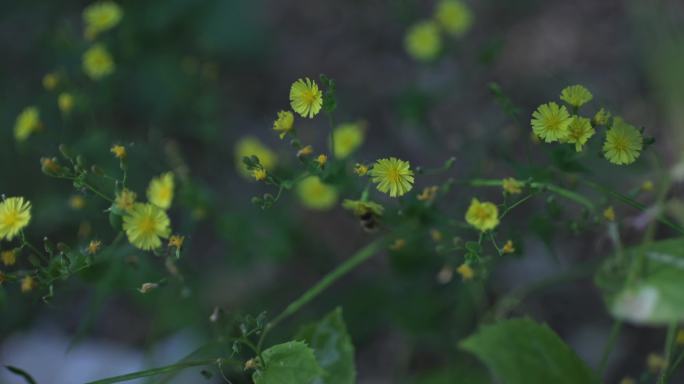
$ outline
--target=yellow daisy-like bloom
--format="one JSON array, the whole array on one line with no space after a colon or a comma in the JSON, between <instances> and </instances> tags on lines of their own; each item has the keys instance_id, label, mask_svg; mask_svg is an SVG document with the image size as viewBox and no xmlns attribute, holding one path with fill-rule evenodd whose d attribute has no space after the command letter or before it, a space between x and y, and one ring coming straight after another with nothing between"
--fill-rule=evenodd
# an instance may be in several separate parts
<instances>
[{"instance_id":1,"label":"yellow daisy-like bloom","mask_svg":"<svg viewBox=\"0 0 684 384\"><path fill-rule=\"evenodd\" d=\"M502 187L504 191L505 192L509 194L518 194L522 193L522 187L524 186L524 182L508 177L510 178L503 179L502 182Z\"/></svg>"},{"instance_id":2,"label":"yellow daisy-like bloom","mask_svg":"<svg viewBox=\"0 0 684 384\"><path fill-rule=\"evenodd\" d=\"M607 125L611 116L610 112L603 108L602 108L593 116L593 121L595 125Z\"/></svg>"},{"instance_id":3,"label":"yellow daisy-like bloom","mask_svg":"<svg viewBox=\"0 0 684 384\"><path fill-rule=\"evenodd\" d=\"M422 21L412 26L407 32L404 43L406 51L415 59L421 61L432 61L437 57L441 49L441 38L439 29L436 23L432 21Z\"/></svg>"},{"instance_id":4,"label":"yellow daisy-like bloom","mask_svg":"<svg viewBox=\"0 0 684 384\"><path fill-rule=\"evenodd\" d=\"M588 89L581 85L575 85L564 88L561 92L560 99L564 101L571 106L579 108L580 107L593 99L593 95L591 93Z\"/></svg>"},{"instance_id":5,"label":"yellow daisy-like bloom","mask_svg":"<svg viewBox=\"0 0 684 384\"><path fill-rule=\"evenodd\" d=\"M477 229L483 232L496 228L499 224L498 209L495 204L488 202L481 202L477 199L472 199L471 203L466 213L466 222Z\"/></svg>"},{"instance_id":6,"label":"yellow daisy-like bloom","mask_svg":"<svg viewBox=\"0 0 684 384\"><path fill-rule=\"evenodd\" d=\"M378 184L377 189L382 192L388 194L392 197L402 196L411 190L414 181L413 172L410 168L409 162L392 157L377 160L370 171L372 182Z\"/></svg>"},{"instance_id":7,"label":"yellow daisy-like bloom","mask_svg":"<svg viewBox=\"0 0 684 384\"><path fill-rule=\"evenodd\" d=\"M612 163L618 165L624 165L633 163L640 155L643 145L643 138L640 132L634 127L626 123L619 117L613 118L613 124L606 134L606 140L603 147L603 151L606 158Z\"/></svg>"},{"instance_id":8,"label":"yellow daisy-like bloom","mask_svg":"<svg viewBox=\"0 0 684 384\"><path fill-rule=\"evenodd\" d=\"M91 255L93 255L97 253L101 248L102 244L100 240L91 240L88 245L86 249L87 253Z\"/></svg>"},{"instance_id":9,"label":"yellow daisy-like bloom","mask_svg":"<svg viewBox=\"0 0 684 384\"><path fill-rule=\"evenodd\" d=\"M469 264L465 263L463 264L462 264L457 268L457 272L461 275L462 280L466 281L471 280L474 278L475 274L474 270L471 268Z\"/></svg>"},{"instance_id":10,"label":"yellow daisy-like bloom","mask_svg":"<svg viewBox=\"0 0 684 384\"><path fill-rule=\"evenodd\" d=\"M31 203L22 197L10 197L0 203L0 239L12 240L19 232L29 224L31 217Z\"/></svg>"},{"instance_id":11,"label":"yellow daisy-like bloom","mask_svg":"<svg viewBox=\"0 0 684 384\"><path fill-rule=\"evenodd\" d=\"M64 92L59 94L57 102L59 108L62 113L67 114L73 109L74 105L74 100L73 96L69 93L68 92Z\"/></svg>"},{"instance_id":12,"label":"yellow daisy-like bloom","mask_svg":"<svg viewBox=\"0 0 684 384\"><path fill-rule=\"evenodd\" d=\"M277 117L277 118L274 122L273 126L273 130L279 132L279 137L282 139L293 129L294 117L293 113L289 111L279 111Z\"/></svg>"},{"instance_id":13,"label":"yellow daisy-like bloom","mask_svg":"<svg viewBox=\"0 0 684 384\"><path fill-rule=\"evenodd\" d=\"M327 162L328 158L325 154L319 154L317 158L314 161L319 164L320 167L323 168Z\"/></svg>"},{"instance_id":14,"label":"yellow daisy-like bloom","mask_svg":"<svg viewBox=\"0 0 684 384\"><path fill-rule=\"evenodd\" d=\"M548 143L564 140L568 137L568 129L573 120L569 114L565 106L560 106L554 102L541 105L533 114L531 122L532 128L536 136Z\"/></svg>"},{"instance_id":15,"label":"yellow daisy-like bloom","mask_svg":"<svg viewBox=\"0 0 684 384\"><path fill-rule=\"evenodd\" d=\"M38 108L34 106L30 106L23 109L21 113L17 117L14 128L15 139L20 142L24 141L33 133L41 129L42 125Z\"/></svg>"},{"instance_id":16,"label":"yellow daisy-like bloom","mask_svg":"<svg viewBox=\"0 0 684 384\"><path fill-rule=\"evenodd\" d=\"M256 181L261 181L265 180L267 176L267 172L265 169L261 168L259 169L255 169L253 172L253 176Z\"/></svg>"},{"instance_id":17,"label":"yellow daisy-like bloom","mask_svg":"<svg viewBox=\"0 0 684 384\"><path fill-rule=\"evenodd\" d=\"M42 78L42 83L45 89L49 91L54 90L57 86L59 82L59 78L57 74L50 72L52 73L48 73Z\"/></svg>"},{"instance_id":18,"label":"yellow daisy-like bloom","mask_svg":"<svg viewBox=\"0 0 684 384\"><path fill-rule=\"evenodd\" d=\"M301 202L305 207L316 210L327 210L333 207L338 202L338 192L335 188L322 182L317 176L312 176L304 179L297 184L296 188L296 192Z\"/></svg>"},{"instance_id":19,"label":"yellow daisy-like bloom","mask_svg":"<svg viewBox=\"0 0 684 384\"><path fill-rule=\"evenodd\" d=\"M323 99L323 95L315 81L306 78L304 79L299 79L292 84L290 91L289 97L292 109L303 117L307 117L312 118L319 113L322 107Z\"/></svg>"},{"instance_id":20,"label":"yellow daisy-like bloom","mask_svg":"<svg viewBox=\"0 0 684 384\"><path fill-rule=\"evenodd\" d=\"M514 244L512 240L508 240L504 245L501 251L504 254L508 254L513 253L515 252L515 248Z\"/></svg>"},{"instance_id":21,"label":"yellow daisy-like bloom","mask_svg":"<svg viewBox=\"0 0 684 384\"><path fill-rule=\"evenodd\" d=\"M611 222L615 221L616 217L616 214L614 209L612 206L608 206L603 212L603 216L605 220Z\"/></svg>"},{"instance_id":22,"label":"yellow daisy-like bloom","mask_svg":"<svg viewBox=\"0 0 684 384\"><path fill-rule=\"evenodd\" d=\"M568 128L568 134L565 140L569 143L575 144L575 148L577 152L582 151L583 147L587 142L595 133L595 131L591 124L590 119L577 116L574 116L571 123Z\"/></svg>"},{"instance_id":23,"label":"yellow daisy-like bloom","mask_svg":"<svg viewBox=\"0 0 684 384\"><path fill-rule=\"evenodd\" d=\"M127 151L125 147L121 145L113 145L110 150L111 154L112 152L116 158L121 159L125 159L127 156Z\"/></svg>"},{"instance_id":24,"label":"yellow daisy-like bloom","mask_svg":"<svg viewBox=\"0 0 684 384\"><path fill-rule=\"evenodd\" d=\"M435 12L435 18L446 33L455 36L460 36L470 29L473 19L471 10L466 5L460 1L452 0L442 0L437 6Z\"/></svg>"},{"instance_id":25,"label":"yellow daisy-like bloom","mask_svg":"<svg viewBox=\"0 0 684 384\"><path fill-rule=\"evenodd\" d=\"M428 186L423 189L420 194L417 195L417 200L422 201L430 202L434 201L437 196L439 190L439 186Z\"/></svg>"},{"instance_id":26,"label":"yellow daisy-like bloom","mask_svg":"<svg viewBox=\"0 0 684 384\"><path fill-rule=\"evenodd\" d=\"M119 23L123 14L120 7L115 3L111 1L102 1L90 5L83 10L83 19L86 25L86 35L94 37L99 33L111 29Z\"/></svg>"},{"instance_id":27,"label":"yellow daisy-like bloom","mask_svg":"<svg viewBox=\"0 0 684 384\"><path fill-rule=\"evenodd\" d=\"M167 238L170 234L170 221L165 211L158 207L152 204L135 203L133 207L123 219L123 229L126 233L129 241L133 246L143 250L154 250L162 245L161 238Z\"/></svg>"},{"instance_id":28,"label":"yellow daisy-like bloom","mask_svg":"<svg viewBox=\"0 0 684 384\"><path fill-rule=\"evenodd\" d=\"M356 216L362 216L370 213L377 216L382 216L384 211L384 207L377 203L370 201L354 200L346 199L342 202L342 206L344 209L352 211Z\"/></svg>"},{"instance_id":29,"label":"yellow daisy-like bloom","mask_svg":"<svg viewBox=\"0 0 684 384\"><path fill-rule=\"evenodd\" d=\"M27 293L31 291L35 288L36 284L34 279L30 276L25 276L21 281L21 283L20 288L22 293Z\"/></svg>"},{"instance_id":30,"label":"yellow daisy-like bloom","mask_svg":"<svg viewBox=\"0 0 684 384\"><path fill-rule=\"evenodd\" d=\"M168 246L174 248L178 249L182 248L184 241L184 236L178 235L173 235L169 238L168 242Z\"/></svg>"},{"instance_id":31,"label":"yellow daisy-like bloom","mask_svg":"<svg viewBox=\"0 0 684 384\"><path fill-rule=\"evenodd\" d=\"M83 69L87 76L94 80L98 80L107 76L113 73L115 69L115 64L110 54L103 44L96 44L86 51L83 56L82 61Z\"/></svg>"},{"instance_id":32,"label":"yellow daisy-like bloom","mask_svg":"<svg viewBox=\"0 0 684 384\"><path fill-rule=\"evenodd\" d=\"M8 250L0 252L0 257L2 261L2 263L6 266L11 266L15 264L16 264L16 252L13 248L12 250Z\"/></svg>"},{"instance_id":33,"label":"yellow daisy-like bloom","mask_svg":"<svg viewBox=\"0 0 684 384\"><path fill-rule=\"evenodd\" d=\"M269 148L264 145L255 137L248 136L241 139L236 143L234 151L235 155L236 166L239 172L243 177L248 178L254 177L252 174L247 168L243 161L244 157L256 156L259 160L260 164L268 171L272 170L275 166L276 162L276 155Z\"/></svg>"},{"instance_id":34,"label":"yellow daisy-like bloom","mask_svg":"<svg viewBox=\"0 0 684 384\"><path fill-rule=\"evenodd\" d=\"M341 124L333 131L334 139L334 154L336 158L341 159L348 157L352 153L363 143L364 139L365 122L353 122L351 123L345 123Z\"/></svg>"},{"instance_id":35,"label":"yellow daisy-like bloom","mask_svg":"<svg viewBox=\"0 0 684 384\"><path fill-rule=\"evenodd\" d=\"M126 212L132 209L136 201L137 195L136 193L128 189L123 189L122 191L116 194L114 203L115 207L124 212Z\"/></svg>"},{"instance_id":36,"label":"yellow daisy-like bloom","mask_svg":"<svg viewBox=\"0 0 684 384\"><path fill-rule=\"evenodd\" d=\"M364 176L368 173L369 169L367 165L359 163L357 163L354 168L354 173L359 176Z\"/></svg>"},{"instance_id":37,"label":"yellow daisy-like bloom","mask_svg":"<svg viewBox=\"0 0 684 384\"><path fill-rule=\"evenodd\" d=\"M172 172L167 172L151 180L147 190L147 195L149 202L165 210L171 206L174 194L174 176Z\"/></svg>"}]
</instances>

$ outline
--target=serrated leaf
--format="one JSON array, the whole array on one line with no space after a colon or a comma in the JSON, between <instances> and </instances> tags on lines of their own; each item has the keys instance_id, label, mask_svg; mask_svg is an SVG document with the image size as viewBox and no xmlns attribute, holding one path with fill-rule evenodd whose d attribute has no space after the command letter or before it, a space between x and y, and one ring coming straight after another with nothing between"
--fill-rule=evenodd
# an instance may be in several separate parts
<instances>
[{"instance_id":1,"label":"serrated leaf","mask_svg":"<svg viewBox=\"0 0 684 384\"><path fill-rule=\"evenodd\" d=\"M317 362L313 350L308 347L306 343L299 341L292 341L285 343L276 345L263 351L262 355L265 363L265 367L258 370L253 374L253 380L255 384L311 384L315 379L321 375L323 371Z\"/></svg>"},{"instance_id":2,"label":"serrated leaf","mask_svg":"<svg viewBox=\"0 0 684 384\"><path fill-rule=\"evenodd\" d=\"M684 289L684 238L676 238L625 249L623 259L612 258L605 262L597 274L595 281L603 293L604 299L612 315L617 318L637 324L661 325L684 320L684 297L681 293ZM630 262L641 255L645 256L646 264L643 274L632 286L626 286Z\"/></svg>"},{"instance_id":3,"label":"serrated leaf","mask_svg":"<svg viewBox=\"0 0 684 384\"><path fill-rule=\"evenodd\" d=\"M317 361L325 373L314 380L314 384L351 384L355 383L356 373L354 359L354 348L342 316L342 310L337 308L318 322L303 327L295 338L305 340L314 350Z\"/></svg>"},{"instance_id":4,"label":"serrated leaf","mask_svg":"<svg viewBox=\"0 0 684 384\"><path fill-rule=\"evenodd\" d=\"M513 319L482 327L478 332L461 342L461 347L474 354L487 365L500 382L507 384L579 384L600 383L588 366L546 325L540 325L529 319Z\"/></svg>"}]
</instances>

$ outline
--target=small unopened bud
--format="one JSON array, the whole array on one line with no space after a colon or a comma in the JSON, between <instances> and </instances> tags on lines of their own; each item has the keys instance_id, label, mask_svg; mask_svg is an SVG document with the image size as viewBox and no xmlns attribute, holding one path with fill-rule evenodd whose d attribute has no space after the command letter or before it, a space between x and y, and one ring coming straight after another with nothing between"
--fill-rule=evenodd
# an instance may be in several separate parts
<instances>
[{"instance_id":1,"label":"small unopened bud","mask_svg":"<svg viewBox=\"0 0 684 384\"><path fill-rule=\"evenodd\" d=\"M245 362L244 370L255 369L258 367L258 363L256 359L254 358L252 358Z\"/></svg>"},{"instance_id":2,"label":"small unopened bud","mask_svg":"<svg viewBox=\"0 0 684 384\"><path fill-rule=\"evenodd\" d=\"M41 165L41 169L43 173L49 176L55 176L61 174L62 168L58 163L56 158L48 158L44 157L40 159Z\"/></svg>"},{"instance_id":3,"label":"small unopened bud","mask_svg":"<svg viewBox=\"0 0 684 384\"><path fill-rule=\"evenodd\" d=\"M298 157L303 157L311 155L313 152L313 148L311 145L307 145L299 150L296 155Z\"/></svg>"},{"instance_id":4,"label":"small unopened bud","mask_svg":"<svg viewBox=\"0 0 684 384\"><path fill-rule=\"evenodd\" d=\"M152 283L149 282L142 284L141 288L138 289L139 292L143 294L147 293L152 290L158 288L159 285L156 283Z\"/></svg>"}]
</instances>

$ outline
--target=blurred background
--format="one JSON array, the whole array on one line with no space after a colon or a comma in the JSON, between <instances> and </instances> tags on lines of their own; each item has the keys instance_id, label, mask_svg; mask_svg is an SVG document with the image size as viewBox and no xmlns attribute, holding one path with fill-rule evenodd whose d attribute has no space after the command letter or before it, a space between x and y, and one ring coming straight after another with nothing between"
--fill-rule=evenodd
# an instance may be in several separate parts
<instances>
[{"instance_id":1,"label":"blurred background","mask_svg":"<svg viewBox=\"0 0 684 384\"><path fill-rule=\"evenodd\" d=\"M252 196L274 191L241 175L236 166L235 144L247 135L258 138L276 154L280 169L296 165L295 151L270 130L277 111L289 108L288 91L293 80L325 74L337 80L339 122L366 121L366 140L357 159L368 162L391 154L410 161L413 166L438 167L452 155L457 161L446 176L417 178L416 191L450 177L502 177L519 175L521 162L531 157L542 169L550 159L530 140L529 115L539 104L556 99L563 86L580 83L592 90L595 102L656 137L657 164L646 157L627 171L610 166L593 152L581 161L614 190L633 190L679 162L684 144L684 4L680 1L559 0L467 1L473 23L459 36L442 35L440 52L432 61L418 60L406 51L406 33L415 24L433 17L436 1L190 0L117 1L124 13L119 25L97 38L111 53L116 70L97 82L83 74L81 56L92 44L84 36L82 13L88 2L35 0L0 2L0 193L26 196L33 203L33 219L28 234L38 243L44 237L85 247L93 237L110 243L114 236L103 210L109 206L94 196L78 193L68 182L43 176L38 159L57 155L61 142L109 172L117 172L118 164L108 149L119 142L129 146L130 184L142 195L151 176L174 170L180 184L171 214L174 231L186 235L185 250L178 266L185 278L143 295L136 290L144 283L165 277L164 262L127 246L115 251L110 261L58 285L48 305L40 299L46 292L21 293L18 287L6 284L0 292L0 362L24 368L41 383L78 383L177 361L222 332L208 319L216 307L226 315L276 313L324 274L374 238L363 231L354 217L338 207L325 211L307 210L291 192L267 211L249 203ZM341 306L355 346L359 383L481 383L489 380L485 369L458 349L458 340L473 332L503 294L612 252L603 227L575 233L556 216L547 213L543 198L510 216L504 228L520 245L518 254L498 264L487 279L467 284L437 276L446 262L426 240L376 256L274 332L271 342L287 340L300 325ZM591 365L597 366L612 322L590 276L533 293L511 312L547 323ZM627 326L607 367L610 383L641 374L648 353L661 351L664 330ZM460 219L473 195L496 199L500 192L458 187L438 209ZM43 129L20 143L14 137L15 120L26 106L39 107ZM303 139L322 147L328 123L322 118L297 122ZM189 369L173 382L223 382L217 375L205 380L198 369ZM508 113L489 87L496 82L518 112ZM60 91L73 94L73 106L67 114L56 104ZM61 79L54 90L44 88L43 78L53 72ZM250 382L246 373L225 371L234 383ZM638 229L626 227L625 241L639 241ZM2 373L1 382L20 383L19 378ZM618 216L630 218L638 212L618 209Z\"/></svg>"}]
</instances>

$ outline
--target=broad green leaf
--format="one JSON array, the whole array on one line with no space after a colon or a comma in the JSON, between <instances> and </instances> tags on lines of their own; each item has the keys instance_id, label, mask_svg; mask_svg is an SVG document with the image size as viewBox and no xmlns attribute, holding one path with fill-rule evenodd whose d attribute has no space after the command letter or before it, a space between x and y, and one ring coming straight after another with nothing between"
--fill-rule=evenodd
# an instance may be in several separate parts
<instances>
[{"instance_id":1,"label":"broad green leaf","mask_svg":"<svg viewBox=\"0 0 684 384\"><path fill-rule=\"evenodd\" d=\"M595 278L596 282L603 292L604 299L612 315L619 319L638 324L661 325L684 320L684 255L684 238L665 240L630 248L625 250L622 258L614 257L605 262ZM634 259L641 256L645 258L645 267L642 274L631 286L627 286L627 276L629 272L629 266Z\"/></svg>"},{"instance_id":2,"label":"broad green leaf","mask_svg":"<svg viewBox=\"0 0 684 384\"><path fill-rule=\"evenodd\" d=\"M354 384L356 373L354 359L354 348L342 316L342 310L337 308L317 323L311 324L302 328L295 339L304 339L314 350L317 361L326 373L319 377L313 382L317 384Z\"/></svg>"},{"instance_id":3,"label":"broad green leaf","mask_svg":"<svg viewBox=\"0 0 684 384\"><path fill-rule=\"evenodd\" d=\"M589 367L546 325L540 325L529 319L513 319L482 327L478 332L461 342L461 347L474 354L487 365L500 382L507 384L573 384L600 383Z\"/></svg>"},{"instance_id":4,"label":"broad green leaf","mask_svg":"<svg viewBox=\"0 0 684 384\"><path fill-rule=\"evenodd\" d=\"M317 362L312 349L308 347L306 343L299 341L293 341L276 345L264 351L263 356L265 367L256 371L253 375L254 384L311 384L315 379L321 375L323 371Z\"/></svg>"}]
</instances>

